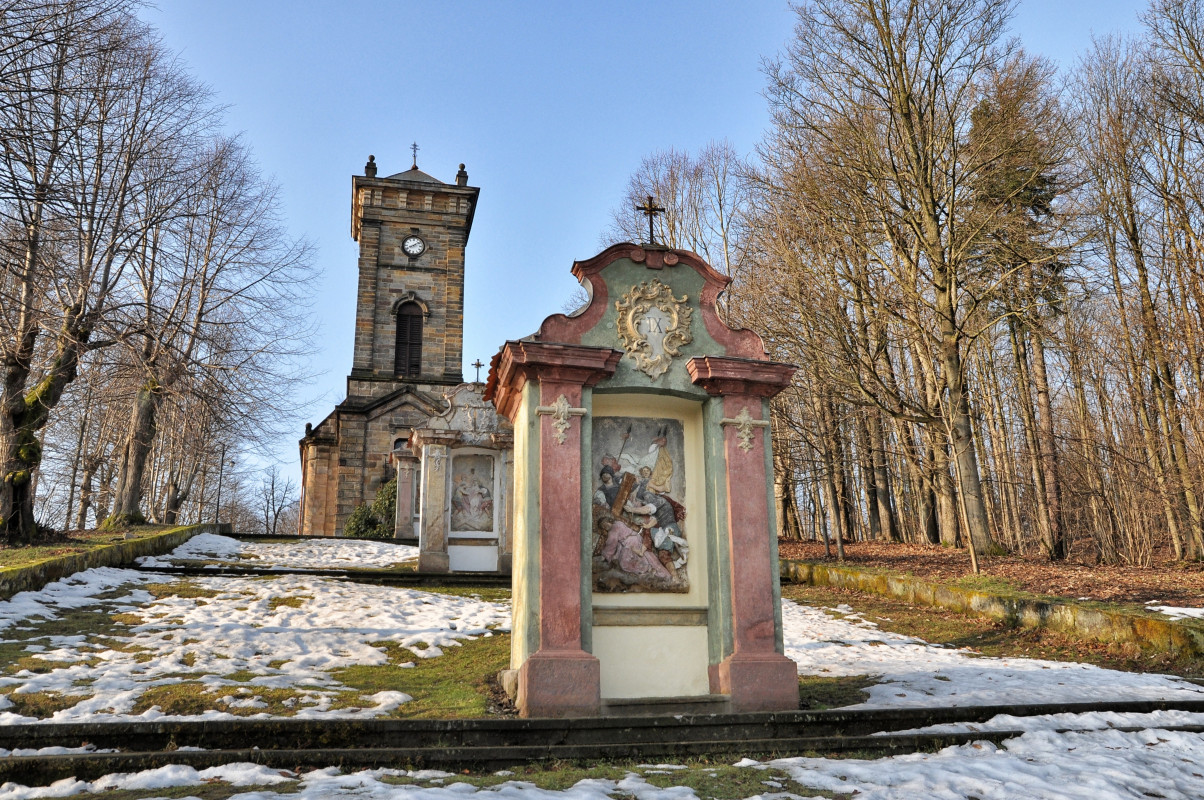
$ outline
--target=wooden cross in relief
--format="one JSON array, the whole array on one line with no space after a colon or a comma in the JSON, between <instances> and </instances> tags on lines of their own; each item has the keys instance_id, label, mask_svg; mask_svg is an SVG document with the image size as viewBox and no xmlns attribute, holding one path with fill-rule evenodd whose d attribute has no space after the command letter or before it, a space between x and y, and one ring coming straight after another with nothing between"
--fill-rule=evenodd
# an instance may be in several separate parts
<instances>
[{"instance_id":1,"label":"wooden cross in relief","mask_svg":"<svg viewBox=\"0 0 1204 800\"><path fill-rule=\"evenodd\" d=\"M649 228L648 241L649 244L655 244L653 229L654 218L657 214L666 212L664 208L655 205L653 197L648 195L644 204L634 206L636 210L647 215Z\"/></svg>"},{"instance_id":2,"label":"wooden cross in relief","mask_svg":"<svg viewBox=\"0 0 1204 800\"><path fill-rule=\"evenodd\" d=\"M470 365L476 368L476 375L475 382L479 383L480 374L479 376L480 370L484 365L479 359L478 359Z\"/></svg>"}]
</instances>

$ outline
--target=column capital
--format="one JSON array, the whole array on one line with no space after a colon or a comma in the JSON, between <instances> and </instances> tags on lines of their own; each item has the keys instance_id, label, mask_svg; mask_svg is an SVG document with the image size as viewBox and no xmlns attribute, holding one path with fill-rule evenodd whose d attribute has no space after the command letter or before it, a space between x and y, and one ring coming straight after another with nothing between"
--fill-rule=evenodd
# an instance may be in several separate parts
<instances>
[{"instance_id":1,"label":"column capital","mask_svg":"<svg viewBox=\"0 0 1204 800\"><path fill-rule=\"evenodd\" d=\"M690 359L686 366L692 382L700 386L711 395L747 395L765 397L772 397L789 385L796 368L788 364L750 359L713 356L699 356Z\"/></svg>"},{"instance_id":2,"label":"column capital","mask_svg":"<svg viewBox=\"0 0 1204 800\"><path fill-rule=\"evenodd\" d=\"M413 430L412 441L417 448L432 445L452 446L460 442L460 433L456 431L439 429L421 428Z\"/></svg>"}]
</instances>

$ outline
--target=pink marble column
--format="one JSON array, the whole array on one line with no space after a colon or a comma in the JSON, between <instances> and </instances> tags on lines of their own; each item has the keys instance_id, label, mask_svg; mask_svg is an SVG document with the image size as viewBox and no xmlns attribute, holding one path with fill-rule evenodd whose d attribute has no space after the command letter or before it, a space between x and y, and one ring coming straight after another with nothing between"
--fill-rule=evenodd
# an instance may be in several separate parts
<instances>
[{"instance_id":1,"label":"pink marble column","mask_svg":"<svg viewBox=\"0 0 1204 800\"><path fill-rule=\"evenodd\" d=\"M539 517L538 542L538 648L519 666L517 704L523 716L536 717L588 716L600 713L600 661L582 649L582 455L583 427L590 420L581 407L585 388L612 374L622 354L612 349L509 341L500 355L499 373L501 377L494 402L502 414L513 420L518 411L518 394L529 380L539 385L539 408L526 411L538 417L539 443L538 507ZM550 410L558 404L572 411L561 417Z\"/></svg>"},{"instance_id":2,"label":"pink marble column","mask_svg":"<svg viewBox=\"0 0 1204 800\"><path fill-rule=\"evenodd\" d=\"M722 397L727 517L725 542L730 568L731 625L733 636L733 652L719 663L715 673L718 691L730 695L733 711L791 710L798 707L797 665L779 651L776 643L774 583L778 573L772 558L769 489L773 478L766 468L769 431L762 413L763 399L780 391L789 381L793 368L783 364L701 356L688 363L691 378L713 395Z\"/></svg>"},{"instance_id":3,"label":"pink marble column","mask_svg":"<svg viewBox=\"0 0 1204 800\"><path fill-rule=\"evenodd\" d=\"M600 666L597 657L582 650L581 546L581 442L583 417L570 418L568 429L557 432L553 416L544 414L540 419L539 534L540 549L539 572L539 649L520 667L518 705L525 716L569 716L597 714L600 707ZM581 405L582 386L559 380L540 379L540 406L551 406L563 395L573 408Z\"/></svg>"}]
</instances>

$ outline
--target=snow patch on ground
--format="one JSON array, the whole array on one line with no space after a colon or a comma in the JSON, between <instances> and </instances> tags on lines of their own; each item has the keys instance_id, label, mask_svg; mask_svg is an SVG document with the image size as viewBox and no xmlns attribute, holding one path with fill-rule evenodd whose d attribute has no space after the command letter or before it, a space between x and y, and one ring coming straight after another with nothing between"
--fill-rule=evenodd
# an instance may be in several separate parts
<instances>
[{"instance_id":1,"label":"snow patch on ground","mask_svg":"<svg viewBox=\"0 0 1204 800\"><path fill-rule=\"evenodd\" d=\"M229 537L206 533L195 536L166 556L146 556L136 559L139 565L145 567L166 567L194 561L214 561L258 568L301 569L324 569L385 568L395 567L418 559L418 547L382 541L351 539L316 539L303 541L273 542L240 541Z\"/></svg>"},{"instance_id":2,"label":"snow patch on ground","mask_svg":"<svg viewBox=\"0 0 1204 800\"><path fill-rule=\"evenodd\" d=\"M1173 619L1204 619L1204 608L1181 607L1161 605L1156 604L1156 601L1152 601L1146 604L1147 610L1161 613Z\"/></svg>"},{"instance_id":3,"label":"snow patch on ground","mask_svg":"<svg viewBox=\"0 0 1204 800\"><path fill-rule=\"evenodd\" d=\"M838 676L879 675L882 682L868 689L869 699L856 707L933 707L1022 703L1026 704L1131 700L1204 699L1204 688L1174 676L1121 672L1078 663L1019 658L993 658L978 656L974 651L934 645L912 637L886 632L845 606L832 610L845 616L839 620L823 610L783 600L782 611L786 655L798 663L800 675Z\"/></svg>"},{"instance_id":4,"label":"snow patch on ground","mask_svg":"<svg viewBox=\"0 0 1204 800\"><path fill-rule=\"evenodd\" d=\"M412 698L400 692L382 692L365 699L363 709L330 710L334 692L347 689L330 677L329 671L353 665L382 665L389 657L378 646L391 641L419 659L436 657L464 641L510 629L508 604L393 587L363 585L308 576L284 575L267 580L218 576L184 579L107 568L85 571L36 592L22 593L0 604L0 627L57 617L63 610L91 605L106 611L130 614L141 620L113 642L87 636L34 636L27 646L35 657L69 664L39 674L26 670L0 678L0 690L9 689L15 694L51 692L80 698L76 706L55 712L50 722L168 719L155 707L135 716L132 709L146 689L191 680L201 682L212 699L210 710L190 718L231 718L228 708L265 708L255 689L291 689L302 693L296 717L369 716L387 713ZM137 587L117 599L97 597L119 586L153 582L200 588L214 597L154 597ZM0 725L37 721L9 711L0 711ZM241 681L221 677L242 672Z\"/></svg>"},{"instance_id":5,"label":"snow patch on ground","mask_svg":"<svg viewBox=\"0 0 1204 800\"><path fill-rule=\"evenodd\" d=\"M1199 735L1153 729L1134 733L1111 731L1060 734L1036 730L997 746L986 741L951 747L934 754L917 754L870 760L806 758L776 759L765 764L787 771L793 779L808 787L856 795L859 800L900 800L923 797L944 800L1013 800L1017 798L1073 800L1104 800L1147 796L1188 800L1204 797L1204 743Z\"/></svg>"}]
</instances>

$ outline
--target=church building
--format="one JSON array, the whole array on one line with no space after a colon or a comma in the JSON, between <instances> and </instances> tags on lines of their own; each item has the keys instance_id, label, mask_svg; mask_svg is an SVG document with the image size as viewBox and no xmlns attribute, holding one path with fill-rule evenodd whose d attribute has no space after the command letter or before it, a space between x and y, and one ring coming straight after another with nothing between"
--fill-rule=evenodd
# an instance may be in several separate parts
<instances>
[{"instance_id":1,"label":"church building","mask_svg":"<svg viewBox=\"0 0 1204 800\"><path fill-rule=\"evenodd\" d=\"M363 174L352 178L351 236L359 245L357 297L353 358L345 399L317 425L308 425L300 444L302 478L301 535L341 536L347 519L358 505L371 503L380 487L395 476L398 481L395 528L397 538L420 540L420 571L509 571L509 537L505 529L512 467L512 429L483 398L484 384L463 382L462 365L465 253L479 194L461 164L453 183L444 183L414 166L390 177L377 177L375 158L370 155Z\"/></svg>"}]
</instances>

